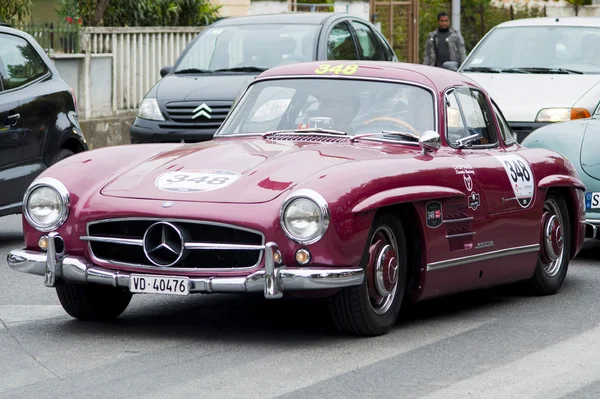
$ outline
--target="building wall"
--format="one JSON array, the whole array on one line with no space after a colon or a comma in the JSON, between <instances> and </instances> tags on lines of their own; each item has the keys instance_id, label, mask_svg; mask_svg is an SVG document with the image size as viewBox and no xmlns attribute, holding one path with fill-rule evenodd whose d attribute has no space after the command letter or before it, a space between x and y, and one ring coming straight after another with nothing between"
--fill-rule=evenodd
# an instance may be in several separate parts
<instances>
[{"instance_id":1,"label":"building wall","mask_svg":"<svg viewBox=\"0 0 600 399\"><path fill-rule=\"evenodd\" d=\"M248 11L250 7L250 0L211 0L212 4L218 5L222 6L220 10L220 15L224 17L232 17L248 15Z\"/></svg>"}]
</instances>

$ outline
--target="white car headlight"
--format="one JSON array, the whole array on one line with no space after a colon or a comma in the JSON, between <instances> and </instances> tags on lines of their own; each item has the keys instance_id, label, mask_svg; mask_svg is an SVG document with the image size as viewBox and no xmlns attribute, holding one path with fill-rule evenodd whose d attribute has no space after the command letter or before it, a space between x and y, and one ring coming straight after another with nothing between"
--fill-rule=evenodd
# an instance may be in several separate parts
<instances>
[{"instance_id":1,"label":"white car headlight","mask_svg":"<svg viewBox=\"0 0 600 399\"><path fill-rule=\"evenodd\" d=\"M165 120L161 112L156 98L145 98L140 105L138 113L138 117L145 119L161 121L165 121Z\"/></svg>"},{"instance_id":2,"label":"white car headlight","mask_svg":"<svg viewBox=\"0 0 600 399\"><path fill-rule=\"evenodd\" d=\"M55 229L59 227L66 221L68 214L70 202L69 194L65 186L58 180L51 178L42 178L37 180L29 187L24 196L23 207L23 212L26 219L33 227L41 231L47 232Z\"/></svg>"},{"instance_id":3,"label":"white car headlight","mask_svg":"<svg viewBox=\"0 0 600 399\"><path fill-rule=\"evenodd\" d=\"M567 121L571 119L571 108L544 108L546 109L541 109L538 113L536 118L536 122L562 122Z\"/></svg>"},{"instance_id":4,"label":"white car headlight","mask_svg":"<svg viewBox=\"0 0 600 399\"><path fill-rule=\"evenodd\" d=\"M305 244L311 244L318 241L324 234L329 224L330 215L327 203L323 197L314 191L306 189L302 189L291 194L285 201L281 209L280 222L283 229L287 236L298 243Z\"/></svg>"}]
</instances>

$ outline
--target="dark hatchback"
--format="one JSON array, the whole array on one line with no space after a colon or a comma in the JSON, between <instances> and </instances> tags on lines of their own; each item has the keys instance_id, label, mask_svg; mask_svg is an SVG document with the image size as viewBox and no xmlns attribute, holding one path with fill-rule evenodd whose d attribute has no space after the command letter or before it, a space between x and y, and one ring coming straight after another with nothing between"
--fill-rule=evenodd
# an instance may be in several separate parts
<instances>
[{"instance_id":1,"label":"dark hatchback","mask_svg":"<svg viewBox=\"0 0 600 399\"><path fill-rule=\"evenodd\" d=\"M234 102L251 80L264 70L279 65L320 60L364 60L397 61L395 54L384 36L369 22L346 14L330 13L293 13L248 16L222 19L203 30L186 48L178 58L174 67L165 67L161 72L162 78L146 95L130 128L131 143L161 142L194 142L210 140L225 118Z\"/></svg>"},{"instance_id":2,"label":"dark hatchback","mask_svg":"<svg viewBox=\"0 0 600 399\"><path fill-rule=\"evenodd\" d=\"M21 31L1 25L0 30L0 216L21 212L24 193L32 181L44 170L51 165L71 155L88 149L77 119L75 93L60 76L54 65L33 37Z\"/></svg>"}]
</instances>

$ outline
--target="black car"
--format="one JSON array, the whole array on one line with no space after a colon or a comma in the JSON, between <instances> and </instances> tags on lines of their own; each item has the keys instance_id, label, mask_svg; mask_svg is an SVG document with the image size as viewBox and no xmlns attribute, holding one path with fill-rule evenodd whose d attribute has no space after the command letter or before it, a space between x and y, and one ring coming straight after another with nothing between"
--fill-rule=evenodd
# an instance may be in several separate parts
<instances>
[{"instance_id":1,"label":"black car","mask_svg":"<svg viewBox=\"0 0 600 399\"><path fill-rule=\"evenodd\" d=\"M370 22L345 14L316 12L318 13L289 13L249 16L223 19L207 27L190 43L178 58L174 66L161 69L162 79L149 91L140 105L138 114L130 128L131 143L162 142L193 142L210 140L224 119L236 99L246 87L260 72L278 65L319 60L350 60L354 59L392 61L397 61L396 55L383 35Z\"/></svg>"},{"instance_id":2,"label":"black car","mask_svg":"<svg viewBox=\"0 0 600 399\"><path fill-rule=\"evenodd\" d=\"M60 76L55 66L32 36L21 31L0 25L0 216L21 212L24 193L32 181L47 167L71 155L88 149L77 119L75 93Z\"/></svg>"}]
</instances>

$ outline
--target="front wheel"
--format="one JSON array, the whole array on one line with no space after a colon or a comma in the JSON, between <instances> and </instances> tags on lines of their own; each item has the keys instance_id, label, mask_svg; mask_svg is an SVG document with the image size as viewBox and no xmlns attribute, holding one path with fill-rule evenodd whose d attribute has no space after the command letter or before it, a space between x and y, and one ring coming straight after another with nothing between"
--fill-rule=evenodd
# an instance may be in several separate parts
<instances>
[{"instance_id":1,"label":"front wheel","mask_svg":"<svg viewBox=\"0 0 600 399\"><path fill-rule=\"evenodd\" d=\"M56 286L56 291L60 302L66 312L73 317L82 320L94 320L96 321L113 319L119 316L127 307L132 297L131 293L122 289L110 286L89 285L65 283Z\"/></svg>"},{"instance_id":2,"label":"front wheel","mask_svg":"<svg viewBox=\"0 0 600 399\"><path fill-rule=\"evenodd\" d=\"M537 295L547 295L556 293L562 285L566 276L567 271L570 258L571 238L570 224L568 210L566 203L563 197L553 194L549 194L546 199L544 205L544 212L542 220L542 230L540 248L540 253L533 277L529 280L529 284L531 292Z\"/></svg>"},{"instance_id":3,"label":"front wheel","mask_svg":"<svg viewBox=\"0 0 600 399\"><path fill-rule=\"evenodd\" d=\"M329 300L329 307L332 319L335 325L340 331L357 335L374 336L387 333L397 319L405 292L407 269L407 260L406 239L402 224L397 216L387 212L376 217L371 228L366 246L362 258L361 265L365 272L365 278L362 285L344 288Z\"/></svg>"}]
</instances>

